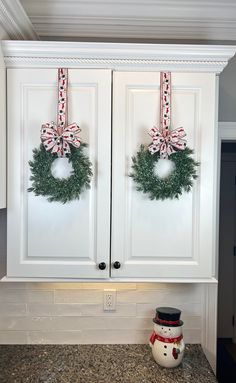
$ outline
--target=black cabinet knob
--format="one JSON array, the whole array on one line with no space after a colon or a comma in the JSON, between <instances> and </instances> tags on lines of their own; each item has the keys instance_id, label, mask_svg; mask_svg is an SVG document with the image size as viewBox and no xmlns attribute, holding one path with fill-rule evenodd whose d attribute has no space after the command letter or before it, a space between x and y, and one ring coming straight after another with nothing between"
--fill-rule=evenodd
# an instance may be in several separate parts
<instances>
[{"instance_id":1,"label":"black cabinet knob","mask_svg":"<svg viewBox=\"0 0 236 383\"><path fill-rule=\"evenodd\" d=\"M100 270L105 270L106 268L106 263L105 262L101 262L101 264L100 262L98 266Z\"/></svg>"},{"instance_id":2,"label":"black cabinet knob","mask_svg":"<svg viewBox=\"0 0 236 383\"><path fill-rule=\"evenodd\" d=\"M119 269L121 266L120 262L116 261L113 263L113 267L116 269Z\"/></svg>"}]
</instances>

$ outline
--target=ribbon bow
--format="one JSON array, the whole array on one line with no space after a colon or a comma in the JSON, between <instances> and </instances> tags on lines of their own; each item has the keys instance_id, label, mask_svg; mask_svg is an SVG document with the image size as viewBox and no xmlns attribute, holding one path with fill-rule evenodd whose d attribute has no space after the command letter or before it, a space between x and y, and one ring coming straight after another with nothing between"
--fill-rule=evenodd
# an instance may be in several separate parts
<instances>
[{"instance_id":1,"label":"ribbon bow","mask_svg":"<svg viewBox=\"0 0 236 383\"><path fill-rule=\"evenodd\" d=\"M53 122L47 123L42 125L41 130L41 139L46 150L56 154L60 157L64 157L71 153L70 144L76 148L80 148L81 140L78 134L81 130L76 123L74 123L67 125L67 119L68 99L67 95L68 87L68 69L64 68L58 68L58 103L57 124Z\"/></svg>"},{"instance_id":2,"label":"ribbon bow","mask_svg":"<svg viewBox=\"0 0 236 383\"><path fill-rule=\"evenodd\" d=\"M153 154L160 151L160 157L164 159L177 151L174 149L183 150L186 148L187 142L183 139L186 135L185 130L181 127L174 130L170 130L171 120L171 72L161 72L160 75L160 129L154 126L149 133L153 139L152 145L151 143L148 148L151 154Z\"/></svg>"},{"instance_id":3,"label":"ribbon bow","mask_svg":"<svg viewBox=\"0 0 236 383\"><path fill-rule=\"evenodd\" d=\"M152 144L149 145L149 150L152 155L156 152L160 151L160 157L164 159L171 155L171 154L176 152L175 148L179 150L184 150L186 147L187 142L183 139L186 135L186 134L183 128L181 127L174 130L163 129L163 130L158 128L154 126L150 131L149 133L153 140Z\"/></svg>"},{"instance_id":4,"label":"ribbon bow","mask_svg":"<svg viewBox=\"0 0 236 383\"><path fill-rule=\"evenodd\" d=\"M57 127L54 122L50 122L42 125L41 132L41 139L46 150L56 154L60 157L64 157L69 154L70 154L71 150L70 148L70 144L78 149L80 147L81 141L80 137L78 135L81 130L76 123L72 123L65 128Z\"/></svg>"}]
</instances>

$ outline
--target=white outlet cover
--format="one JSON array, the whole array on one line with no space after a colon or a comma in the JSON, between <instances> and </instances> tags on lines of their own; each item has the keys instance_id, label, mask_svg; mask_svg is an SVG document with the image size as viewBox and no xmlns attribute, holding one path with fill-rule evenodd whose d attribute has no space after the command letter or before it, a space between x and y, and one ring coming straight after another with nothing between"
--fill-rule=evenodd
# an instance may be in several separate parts
<instances>
[{"instance_id":1,"label":"white outlet cover","mask_svg":"<svg viewBox=\"0 0 236 383\"><path fill-rule=\"evenodd\" d=\"M103 299L104 307L103 306L104 311L115 311L116 309L116 289L104 289Z\"/></svg>"}]
</instances>

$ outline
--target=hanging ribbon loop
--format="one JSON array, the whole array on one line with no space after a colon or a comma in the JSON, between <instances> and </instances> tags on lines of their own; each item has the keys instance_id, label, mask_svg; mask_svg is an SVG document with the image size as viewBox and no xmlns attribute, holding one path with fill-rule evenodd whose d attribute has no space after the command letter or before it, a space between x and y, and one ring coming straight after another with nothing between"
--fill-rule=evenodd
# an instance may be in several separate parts
<instances>
[{"instance_id":1,"label":"hanging ribbon loop","mask_svg":"<svg viewBox=\"0 0 236 383\"><path fill-rule=\"evenodd\" d=\"M79 134L81 130L76 123L68 124L68 69L62 68L58 68L58 99L57 120L57 124L53 122L50 122L42 125L41 130L41 139L46 150L58 155L58 157L65 157L71 153L70 145L79 148L81 143L81 138L80 140Z\"/></svg>"},{"instance_id":2,"label":"hanging ribbon loop","mask_svg":"<svg viewBox=\"0 0 236 383\"><path fill-rule=\"evenodd\" d=\"M171 154L176 152L176 150L183 150L186 148L187 142L184 138L186 134L183 128L178 128L174 130L171 130L171 72L161 72L160 75L160 128L154 126L149 133L153 140L148 148L151 154L158 152L160 152L160 158L168 158Z\"/></svg>"}]
</instances>

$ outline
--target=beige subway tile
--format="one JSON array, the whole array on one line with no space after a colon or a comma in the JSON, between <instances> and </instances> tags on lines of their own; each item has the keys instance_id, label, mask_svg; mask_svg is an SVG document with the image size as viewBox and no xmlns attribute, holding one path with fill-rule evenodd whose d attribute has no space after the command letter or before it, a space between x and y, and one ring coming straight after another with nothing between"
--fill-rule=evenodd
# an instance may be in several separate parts
<instances>
[{"instance_id":1,"label":"beige subway tile","mask_svg":"<svg viewBox=\"0 0 236 383\"><path fill-rule=\"evenodd\" d=\"M155 309L157 308L153 306L155 305L148 303L138 303L136 306L137 313L137 317L141 317L152 318L155 316Z\"/></svg>"},{"instance_id":2,"label":"beige subway tile","mask_svg":"<svg viewBox=\"0 0 236 383\"><path fill-rule=\"evenodd\" d=\"M27 344L27 332L21 331L0 331L0 344Z\"/></svg>"},{"instance_id":3,"label":"beige subway tile","mask_svg":"<svg viewBox=\"0 0 236 383\"><path fill-rule=\"evenodd\" d=\"M120 290L135 289L136 289L136 283L122 282L26 282L28 283L24 283L24 288L29 289L37 290L38 289L51 290L55 289L62 290L68 290L72 289L78 290L83 289L87 290L88 289L97 290L110 289L108 288Z\"/></svg>"},{"instance_id":4,"label":"beige subway tile","mask_svg":"<svg viewBox=\"0 0 236 383\"><path fill-rule=\"evenodd\" d=\"M28 343L31 344L80 344L81 342L81 332L79 331L32 331L28 333Z\"/></svg>"},{"instance_id":5,"label":"beige subway tile","mask_svg":"<svg viewBox=\"0 0 236 383\"><path fill-rule=\"evenodd\" d=\"M81 305L79 304L60 304L40 303L29 303L28 306L28 311L29 315L36 316L80 316L81 314Z\"/></svg>"},{"instance_id":6,"label":"beige subway tile","mask_svg":"<svg viewBox=\"0 0 236 383\"><path fill-rule=\"evenodd\" d=\"M80 317L71 316L43 317L18 317L0 317L0 330L33 331L66 330L64 329L72 330L95 329L99 330L104 329L104 330L109 329L139 329L151 329L153 324L148 318L124 317Z\"/></svg>"},{"instance_id":7,"label":"beige subway tile","mask_svg":"<svg viewBox=\"0 0 236 383\"><path fill-rule=\"evenodd\" d=\"M81 338L81 343L84 344L133 344L138 343L137 340L137 331L133 330L122 330L112 329L114 330L108 329L110 330L102 330L98 331L94 330L86 331L82 331Z\"/></svg>"},{"instance_id":8,"label":"beige subway tile","mask_svg":"<svg viewBox=\"0 0 236 383\"><path fill-rule=\"evenodd\" d=\"M72 303L64 304L58 303L54 304L34 303L32 304L28 304L28 311L29 315L36 316L80 316L80 315L93 317L100 316L105 316L109 317L116 316L124 317L129 316L136 316L136 304L121 304L117 306L115 311L107 312L103 311L103 304L80 304Z\"/></svg>"},{"instance_id":9,"label":"beige subway tile","mask_svg":"<svg viewBox=\"0 0 236 383\"><path fill-rule=\"evenodd\" d=\"M55 302L58 303L102 303L103 301L103 292L101 289L100 291L94 290L75 290L71 289L73 290L56 290L55 293Z\"/></svg>"},{"instance_id":10,"label":"beige subway tile","mask_svg":"<svg viewBox=\"0 0 236 383\"><path fill-rule=\"evenodd\" d=\"M128 329L132 330L141 329L148 329L152 328L152 323L149 319L145 318L127 317L111 317L108 316L104 317L85 317L79 318L81 322L76 325L80 325L80 329L86 329L109 330L115 329L119 330L124 329L124 330Z\"/></svg>"},{"instance_id":11,"label":"beige subway tile","mask_svg":"<svg viewBox=\"0 0 236 383\"><path fill-rule=\"evenodd\" d=\"M167 303L170 306L179 308L182 312L181 316L182 315L189 316L195 316L193 315L200 316L201 314L201 307L200 303L192 303L186 304L182 303L178 303L175 301ZM155 316L155 312L157 305L155 307L153 304L147 303L139 303L141 304L137 304L137 316L148 317L153 317Z\"/></svg>"},{"instance_id":12,"label":"beige subway tile","mask_svg":"<svg viewBox=\"0 0 236 383\"><path fill-rule=\"evenodd\" d=\"M94 317L98 316L111 317L115 316L120 317L126 317L130 316L132 317L136 316L136 304L118 304L115 311L104 311L103 308L103 304L82 304L81 307L82 316L89 316Z\"/></svg>"},{"instance_id":13,"label":"beige subway tile","mask_svg":"<svg viewBox=\"0 0 236 383\"><path fill-rule=\"evenodd\" d=\"M27 301L30 303L36 302L53 303L54 301L54 291L42 290L28 290L27 293Z\"/></svg>"},{"instance_id":14,"label":"beige subway tile","mask_svg":"<svg viewBox=\"0 0 236 383\"><path fill-rule=\"evenodd\" d=\"M152 333L152 330L139 330L141 331L136 331L135 342L133 343L140 344L149 344L149 340ZM151 352L151 349L150 350Z\"/></svg>"},{"instance_id":15,"label":"beige subway tile","mask_svg":"<svg viewBox=\"0 0 236 383\"><path fill-rule=\"evenodd\" d=\"M24 289L0 289L0 302L3 303L3 302L8 303L23 303L27 302L27 291Z\"/></svg>"},{"instance_id":16,"label":"beige subway tile","mask_svg":"<svg viewBox=\"0 0 236 383\"><path fill-rule=\"evenodd\" d=\"M1 303L0 306L0 316L25 316L26 314L26 304L24 303Z\"/></svg>"},{"instance_id":17,"label":"beige subway tile","mask_svg":"<svg viewBox=\"0 0 236 383\"><path fill-rule=\"evenodd\" d=\"M87 282L83 284L83 289L102 290L107 289L126 290L135 290L136 288L136 283L128 283L124 282L118 283L110 282L104 283L106 282L98 283L89 283Z\"/></svg>"},{"instance_id":18,"label":"beige subway tile","mask_svg":"<svg viewBox=\"0 0 236 383\"><path fill-rule=\"evenodd\" d=\"M154 290L138 290L117 291L117 301L120 303L126 303L130 302L137 303L153 303L154 308L160 305L168 306L174 302L176 307L178 307L177 305L181 303L197 303L201 302L201 292L197 289L186 288L178 290L172 289Z\"/></svg>"},{"instance_id":19,"label":"beige subway tile","mask_svg":"<svg viewBox=\"0 0 236 383\"><path fill-rule=\"evenodd\" d=\"M29 289L33 289L38 290L36 289L43 290L73 290L92 289L96 289L101 290L103 289L102 284L103 286L103 283L99 283L81 282L28 282L27 284L27 288Z\"/></svg>"},{"instance_id":20,"label":"beige subway tile","mask_svg":"<svg viewBox=\"0 0 236 383\"><path fill-rule=\"evenodd\" d=\"M182 319L184 323L183 329L185 330L190 329L201 329L202 327L202 318L199 316L190 316L185 317L183 314Z\"/></svg>"},{"instance_id":21,"label":"beige subway tile","mask_svg":"<svg viewBox=\"0 0 236 383\"><path fill-rule=\"evenodd\" d=\"M186 329L183 334L184 334L184 341L187 345L187 343L196 344L200 344L201 342L201 330L199 329Z\"/></svg>"},{"instance_id":22,"label":"beige subway tile","mask_svg":"<svg viewBox=\"0 0 236 383\"><path fill-rule=\"evenodd\" d=\"M160 291L156 290L129 290L125 291L118 291L117 294L117 302L120 303L148 303L153 302L154 308L156 304L158 302L165 302L165 298L166 294L164 291L164 293Z\"/></svg>"},{"instance_id":23,"label":"beige subway tile","mask_svg":"<svg viewBox=\"0 0 236 383\"><path fill-rule=\"evenodd\" d=\"M54 283L50 282L27 282L25 285L27 290L54 290Z\"/></svg>"},{"instance_id":24,"label":"beige subway tile","mask_svg":"<svg viewBox=\"0 0 236 383\"><path fill-rule=\"evenodd\" d=\"M166 289L169 284L157 282L138 282L136 285L137 290L161 290Z\"/></svg>"},{"instance_id":25,"label":"beige subway tile","mask_svg":"<svg viewBox=\"0 0 236 383\"><path fill-rule=\"evenodd\" d=\"M0 290L3 289L26 289L27 283L23 282L0 282Z\"/></svg>"},{"instance_id":26,"label":"beige subway tile","mask_svg":"<svg viewBox=\"0 0 236 383\"><path fill-rule=\"evenodd\" d=\"M27 342L31 344L128 344L126 343L135 344L148 343L151 332L150 330L124 330L111 329L105 330L75 331L29 331L27 336L27 331L0 331L0 344L26 344ZM198 328L197 330L186 330L184 333L184 337L185 343L201 343L201 332Z\"/></svg>"}]
</instances>

